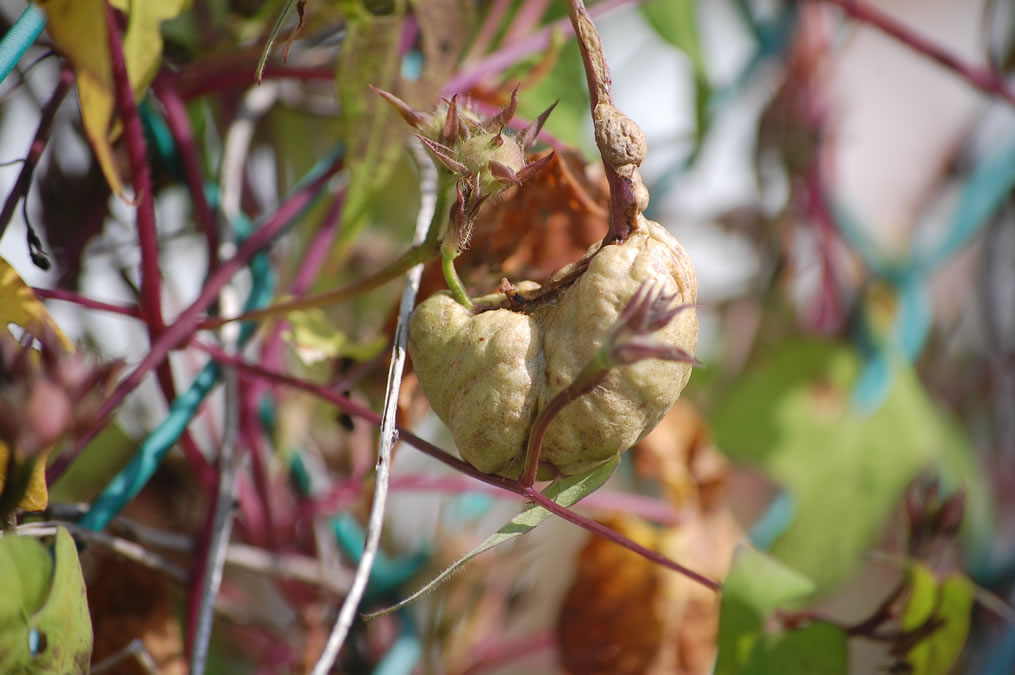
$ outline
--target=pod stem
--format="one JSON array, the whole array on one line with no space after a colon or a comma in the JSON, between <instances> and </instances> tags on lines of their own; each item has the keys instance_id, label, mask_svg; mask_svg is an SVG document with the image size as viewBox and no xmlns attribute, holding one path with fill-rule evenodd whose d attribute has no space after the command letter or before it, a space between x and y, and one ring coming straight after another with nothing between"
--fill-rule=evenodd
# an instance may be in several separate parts
<instances>
[{"instance_id":1,"label":"pod stem","mask_svg":"<svg viewBox=\"0 0 1015 675\"><path fill-rule=\"evenodd\" d=\"M547 430L551 422L568 404L593 391L601 382L609 371L609 365L603 366L600 359L594 358L582 371L569 386L557 393L540 412L531 428L527 445L525 464L518 481L521 486L527 488L533 486L538 473L542 444Z\"/></svg>"},{"instance_id":2,"label":"pod stem","mask_svg":"<svg viewBox=\"0 0 1015 675\"><path fill-rule=\"evenodd\" d=\"M447 285L451 292L453 298L459 303L471 311L474 309L474 305L465 288L454 266L454 257L446 255L442 257L442 269Z\"/></svg>"}]
</instances>

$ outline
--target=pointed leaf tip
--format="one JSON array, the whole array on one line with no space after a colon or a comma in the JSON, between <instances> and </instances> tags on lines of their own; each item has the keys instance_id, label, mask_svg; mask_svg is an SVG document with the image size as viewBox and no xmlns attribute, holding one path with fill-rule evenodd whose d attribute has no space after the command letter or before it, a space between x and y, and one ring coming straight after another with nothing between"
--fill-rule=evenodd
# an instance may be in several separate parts
<instances>
[{"instance_id":1,"label":"pointed leaf tip","mask_svg":"<svg viewBox=\"0 0 1015 675\"><path fill-rule=\"evenodd\" d=\"M546 121L560 100L558 99L552 104L529 125L523 130L519 137L520 142L523 148L527 150L534 144Z\"/></svg>"},{"instance_id":2,"label":"pointed leaf tip","mask_svg":"<svg viewBox=\"0 0 1015 675\"><path fill-rule=\"evenodd\" d=\"M415 128L420 128L425 121L426 116L415 110L400 98L389 92L369 84L368 87L375 93L380 96L390 104L409 125Z\"/></svg>"},{"instance_id":3,"label":"pointed leaf tip","mask_svg":"<svg viewBox=\"0 0 1015 675\"><path fill-rule=\"evenodd\" d=\"M555 156L555 152L551 151L545 155L527 164L517 172L518 179L523 182L527 180L538 173L548 165Z\"/></svg>"},{"instance_id":4,"label":"pointed leaf tip","mask_svg":"<svg viewBox=\"0 0 1015 675\"><path fill-rule=\"evenodd\" d=\"M461 175L468 174L468 168L454 158L454 151L446 146L420 134L414 134L418 138L432 155L448 170Z\"/></svg>"}]
</instances>

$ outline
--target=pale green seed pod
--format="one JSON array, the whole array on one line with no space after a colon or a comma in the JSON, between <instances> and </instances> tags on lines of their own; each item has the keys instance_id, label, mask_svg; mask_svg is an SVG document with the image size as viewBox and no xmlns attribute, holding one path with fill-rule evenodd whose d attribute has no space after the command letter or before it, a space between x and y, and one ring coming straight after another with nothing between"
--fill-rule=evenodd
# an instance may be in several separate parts
<instances>
[{"instance_id":1,"label":"pale green seed pod","mask_svg":"<svg viewBox=\"0 0 1015 675\"><path fill-rule=\"evenodd\" d=\"M408 347L419 381L435 413L448 425L463 458L482 472L516 477L523 466L530 427L541 409L590 362L643 282L654 281L662 293L674 295L674 304L694 304L698 286L693 266L680 244L662 227L639 216L639 226L624 243L606 246L592 259L584 273L559 295L540 304L530 315L503 308L473 314L442 291L420 304L410 318ZM548 427L540 458L564 475L577 474L629 448L653 429L674 404L689 378L691 366L687 363L651 359L613 368L597 389L567 405ZM654 343L694 353L698 326L695 312L691 309L678 313L670 323L645 337ZM560 279L572 271L569 266L555 276Z\"/></svg>"}]
</instances>

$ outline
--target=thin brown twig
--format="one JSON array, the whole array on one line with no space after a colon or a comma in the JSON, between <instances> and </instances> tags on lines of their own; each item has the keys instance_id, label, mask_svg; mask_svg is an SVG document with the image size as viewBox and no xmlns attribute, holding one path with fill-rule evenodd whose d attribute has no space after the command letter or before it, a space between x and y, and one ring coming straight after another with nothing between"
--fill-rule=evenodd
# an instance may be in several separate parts
<instances>
[{"instance_id":1,"label":"thin brown twig","mask_svg":"<svg viewBox=\"0 0 1015 675\"><path fill-rule=\"evenodd\" d=\"M610 192L609 229L603 243L625 242L629 234L638 227L638 216L648 204L648 194L637 168L643 159L646 149L644 135L638 126L613 106L611 91L612 80L599 35L582 0L570 0L568 7L569 16L580 48L590 96L590 108L595 128L595 134Z\"/></svg>"}]
</instances>

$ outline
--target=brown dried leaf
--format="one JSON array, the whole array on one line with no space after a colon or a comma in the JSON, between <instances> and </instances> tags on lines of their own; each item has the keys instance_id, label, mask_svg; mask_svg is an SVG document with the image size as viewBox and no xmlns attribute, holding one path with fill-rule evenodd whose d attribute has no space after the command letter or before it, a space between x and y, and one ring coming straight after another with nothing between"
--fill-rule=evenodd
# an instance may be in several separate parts
<instances>
[{"instance_id":1,"label":"brown dried leaf","mask_svg":"<svg viewBox=\"0 0 1015 675\"><path fill-rule=\"evenodd\" d=\"M481 210L474 229L471 247L455 263L471 289L478 293L485 293L495 288L504 276L514 281L525 279L542 282L558 269L581 258L589 246L601 239L606 229L608 195L604 184L593 182L586 178L587 165L577 153L556 153L542 169L520 187L507 191L503 197L487 205ZM438 264L425 275L420 299L445 286Z\"/></svg>"},{"instance_id":2,"label":"brown dried leaf","mask_svg":"<svg viewBox=\"0 0 1015 675\"><path fill-rule=\"evenodd\" d=\"M642 557L600 537L592 537L579 555L575 581L566 596L558 620L557 633L562 669L575 675L638 674L648 672L663 643L667 621L664 570ZM619 516L605 524L649 548L658 548L658 534L650 526L632 517Z\"/></svg>"},{"instance_id":3,"label":"brown dried leaf","mask_svg":"<svg viewBox=\"0 0 1015 675\"><path fill-rule=\"evenodd\" d=\"M636 470L640 476L659 480L669 501L679 509L691 507L708 512L725 505L725 494L730 471L729 463L713 444L705 421L692 403L685 399L680 399L655 429L634 448Z\"/></svg>"},{"instance_id":4,"label":"brown dried leaf","mask_svg":"<svg viewBox=\"0 0 1015 675\"><path fill-rule=\"evenodd\" d=\"M656 660L647 672L653 675L708 675L715 660L720 598L718 594L685 577L659 568L665 580L664 594L668 602L666 635ZM715 579L725 579L736 544L744 538L743 530L727 507L721 507L710 513L700 514L681 527L668 529L661 535L661 551L673 559L693 563L695 569Z\"/></svg>"},{"instance_id":5,"label":"brown dried leaf","mask_svg":"<svg viewBox=\"0 0 1015 675\"><path fill-rule=\"evenodd\" d=\"M87 592L94 633L93 664L121 650L134 639L140 639L159 667L159 672L168 675L184 675L187 671L181 629L173 608L168 578L160 572L127 560L113 553L97 549L89 552ZM126 659L118 663L115 673L146 675L146 671L136 659Z\"/></svg>"},{"instance_id":6,"label":"brown dried leaf","mask_svg":"<svg viewBox=\"0 0 1015 675\"><path fill-rule=\"evenodd\" d=\"M653 675L707 675L714 662L718 629L719 595L695 582L658 566L614 544L593 537L582 552L577 563L577 575L561 611L558 628L562 664L571 673L645 673ZM640 475L658 480L668 498L687 518L682 526L656 530L633 517L616 518L607 525L675 560L686 562L710 578L724 579L734 548L744 533L725 500L730 472L728 462L711 442L706 425L693 404L681 398L656 429L635 447L636 470Z\"/></svg>"}]
</instances>

